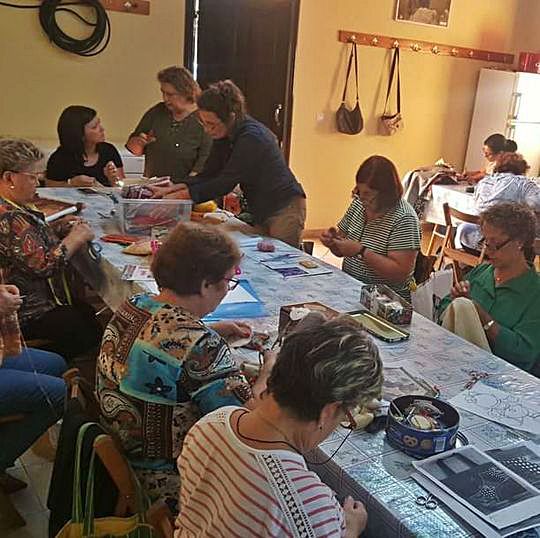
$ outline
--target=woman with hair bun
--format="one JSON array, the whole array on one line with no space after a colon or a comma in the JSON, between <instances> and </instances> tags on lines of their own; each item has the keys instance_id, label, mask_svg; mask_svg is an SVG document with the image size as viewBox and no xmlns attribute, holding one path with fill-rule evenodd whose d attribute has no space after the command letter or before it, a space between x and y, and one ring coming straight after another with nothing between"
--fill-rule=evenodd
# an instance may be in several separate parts
<instances>
[{"instance_id":1,"label":"woman with hair bun","mask_svg":"<svg viewBox=\"0 0 540 538\"><path fill-rule=\"evenodd\" d=\"M515 141L508 139L503 135L498 133L488 136L484 141L482 150L487 163L483 170L466 172L464 174L464 178L470 183L476 183L483 179L485 176L493 173L497 158L500 154L505 152L514 153L518 151L518 146Z\"/></svg>"},{"instance_id":2,"label":"woman with hair bun","mask_svg":"<svg viewBox=\"0 0 540 538\"><path fill-rule=\"evenodd\" d=\"M190 199L198 203L226 195L239 185L244 193L249 211L253 215L256 232L279 239L295 247L299 247L306 214L305 193L285 161L275 136L266 126L247 115L245 99L239 88L230 79L210 85L198 98L199 117L207 133L214 141L210 155L203 171L186 182L168 187L152 187L156 197Z\"/></svg>"}]
</instances>

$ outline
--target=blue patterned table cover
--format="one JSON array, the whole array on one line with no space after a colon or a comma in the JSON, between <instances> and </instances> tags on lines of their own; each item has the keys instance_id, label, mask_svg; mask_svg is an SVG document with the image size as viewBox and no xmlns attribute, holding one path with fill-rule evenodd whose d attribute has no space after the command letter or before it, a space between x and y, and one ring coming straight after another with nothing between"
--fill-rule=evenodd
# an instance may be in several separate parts
<instances>
[{"instance_id":1,"label":"blue patterned table cover","mask_svg":"<svg viewBox=\"0 0 540 538\"><path fill-rule=\"evenodd\" d=\"M368 536L380 538L401 537L446 538L463 538L481 536L444 506L430 511L415 504L416 497L425 491L411 479L413 459L387 444L384 431L376 434L354 431L329 463L312 467L340 498L349 495L365 503L369 514ZM472 345L421 316L414 314L408 341L393 344L377 341L384 364L405 360L411 361L427 380L439 388L443 399L451 398L463 390L471 370L484 371L490 374L485 382L494 387L524 397L540 406L540 380L485 351ZM265 318L246 320L256 329L276 333L280 305L317 301L344 312L358 309L361 283L331 265L332 274L286 279L245 255L242 261L242 276L248 279L265 304L269 315ZM122 254L122 246L101 242L103 249L100 265L88 264L77 268L113 310L131 294L148 290L145 282L126 282L119 278L125 264L147 264L146 258ZM460 429L474 445L481 449L501 447L523 440L540 441L540 437L514 430L460 409L461 422ZM105 196L85 195L75 189L63 188L40 189L40 196L87 204L81 216L89 221L96 233L96 239L107 233L119 233L116 218L103 218L97 213L108 214L113 207L111 200ZM340 427L323 443L312 457L326 459L332 454L348 431ZM232 235L241 241L244 236L234 231ZM521 532L520 537L537 536Z\"/></svg>"}]
</instances>

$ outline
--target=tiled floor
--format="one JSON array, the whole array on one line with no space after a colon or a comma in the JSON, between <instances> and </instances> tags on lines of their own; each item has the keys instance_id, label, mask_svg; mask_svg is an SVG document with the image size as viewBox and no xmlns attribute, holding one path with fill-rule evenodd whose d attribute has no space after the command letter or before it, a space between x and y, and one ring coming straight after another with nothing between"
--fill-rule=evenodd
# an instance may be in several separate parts
<instances>
[{"instance_id":1,"label":"tiled floor","mask_svg":"<svg viewBox=\"0 0 540 538\"><path fill-rule=\"evenodd\" d=\"M26 521L26 526L9 531L1 531L1 537L6 538L46 538L48 534L48 512L46 505L48 490L53 464L37 456L30 449L16 462L16 467L8 470L10 474L26 482L28 487L10 496L13 503L21 515Z\"/></svg>"}]
</instances>

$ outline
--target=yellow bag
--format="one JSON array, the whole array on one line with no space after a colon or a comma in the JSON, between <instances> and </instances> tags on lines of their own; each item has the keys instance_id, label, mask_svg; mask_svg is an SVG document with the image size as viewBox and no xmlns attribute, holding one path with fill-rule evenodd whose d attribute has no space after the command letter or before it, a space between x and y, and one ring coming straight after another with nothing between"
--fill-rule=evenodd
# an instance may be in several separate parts
<instances>
[{"instance_id":1,"label":"yellow bag","mask_svg":"<svg viewBox=\"0 0 540 538\"><path fill-rule=\"evenodd\" d=\"M119 517L110 517L94 519L94 485L95 463L95 450L92 451L88 472L84 512L81 495L81 463L82 445L86 431L93 423L87 423L80 429L77 440L75 470L73 484L73 496L72 519L66 523L56 536L56 538L158 538L158 534L151 525L147 524L145 518L145 512L148 507L145 496L135 479L137 497L138 513L130 517L123 518Z\"/></svg>"}]
</instances>

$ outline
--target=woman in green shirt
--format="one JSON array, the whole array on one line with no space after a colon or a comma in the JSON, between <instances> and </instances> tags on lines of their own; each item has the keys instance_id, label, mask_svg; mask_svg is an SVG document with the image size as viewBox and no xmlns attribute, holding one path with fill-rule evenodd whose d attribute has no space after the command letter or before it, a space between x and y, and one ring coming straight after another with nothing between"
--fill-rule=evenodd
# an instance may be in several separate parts
<instances>
[{"instance_id":1,"label":"woman in green shirt","mask_svg":"<svg viewBox=\"0 0 540 538\"><path fill-rule=\"evenodd\" d=\"M451 294L441 301L440 309L443 325L449 311L447 307L452 303L463 302L462 297L471 300L478 315L477 323L484 332L490 347L494 354L527 371L538 374L540 369L540 276L530 264L534 257L534 249L536 218L534 212L526 206L513 203L500 203L489 208L481 214L481 227L487 256L490 262L477 266L468 273L468 280L460 282L453 288Z\"/></svg>"}]
</instances>

